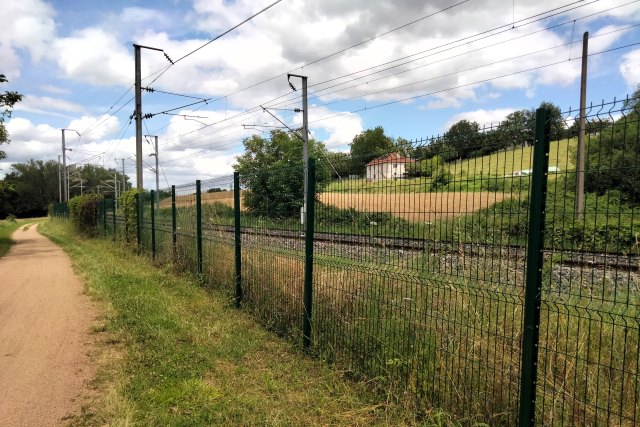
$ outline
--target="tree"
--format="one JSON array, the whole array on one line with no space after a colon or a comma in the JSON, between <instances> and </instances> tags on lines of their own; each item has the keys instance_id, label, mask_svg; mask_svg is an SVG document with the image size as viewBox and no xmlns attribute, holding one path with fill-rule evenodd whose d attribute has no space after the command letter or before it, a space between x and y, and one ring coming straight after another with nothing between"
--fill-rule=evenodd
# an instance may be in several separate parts
<instances>
[{"instance_id":1,"label":"tree","mask_svg":"<svg viewBox=\"0 0 640 427\"><path fill-rule=\"evenodd\" d=\"M268 216L284 217L297 215L304 199L303 169L303 143L300 137L278 130L274 130L268 139L255 135L244 140L245 153L236 158L237 162L234 166L235 170L240 173L241 184L246 188L242 201L248 210ZM316 166L316 192L320 191L330 180L331 170L326 160L327 152L323 144L310 139L309 144L309 156L318 159Z\"/></svg>"},{"instance_id":2,"label":"tree","mask_svg":"<svg viewBox=\"0 0 640 427\"><path fill-rule=\"evenodd\" d=\"M612 125L608 124L599 131L600 137L589 139L587 151L585 179L585 191L602 194L610 190L617 190L624 194L629 201L635 204L640 203L640 168L637 163L640 158L640 113L637 108L640 104L637 103Z\"/></svg>"},{"instance_id":3,"label":"tree","mask_svg":"<svg viewBox=\"0 0 640 427\"><path fill-rule=\"evenodd\" d=\"M453 160L453 158L466 158L470 157L472 153L480 148L479 146L481 141L478 123L465 120L461 120L456 123L444 134L445 143L453 148L443 160L448 161Z\"/></svg>"},{"instance_id":4,"label":"tree","mask_svg":"<svg viewBox=\"0 0 640 427\"><path fill-rule=\"evenodd\" d=\"M58 162L53 160L45 162L33 159L26 163L17 163L12 165L11 170L0 183L0 217L10 214L20 217L29 217L46 215L49 203L57 201L59 197ZM83 193L97 193L98 185L102 182L113 178L115 172L119 183L123 177L113 169L108 169L94 165L85 165L76 169L70 174L71 184L74 184L74 177L83 180ZM80 195L80 187L70 188L70 197ZM108 193L114 191L105 189L100 193Z\"/></svg>"},{"instance_id":5,"label":"tree","mask_svg":"<svg viewBox=\"0 0 640 427\"><path fill-rule=\"evenodd\" d=\"M56 201L58 198L58 163L52 160L45 162L38 160L31 160L27 163L13 164L11 167L12 171L7 174L4 179L4 184L16 192L7 208L7 214L12 214L18 217L32 217L46 215L49 203Z\"/></svg>"},{"instance_id":6,"label":"tree","mask_svg":"<svg viewBox=\"0 0 640 427\"><path fill-rule=\"evenodd\" d=\"M5 118L9 118L11 115L11 110L15 104L21 101L23 96L17 92L13 91L5 91L4 93L0 93L0 109L3 109L0 112L0 144L9 143L9 135L4 124ZM4 74L0 74L0 83L8 82ZM7 154L4 151L0 150L0 160L5 159Z\"/></svg>"},{"instance_id":7,"label":"tree","mask_svg":"<svg viewBox=\"0 0 640 427\"><path fill-rule=\"evenodd\" d=\"M407 175L410 177L431 177L438 174L439 170L444 169L444 163L440 156L437 155L430 158L419 161L415 163L412 163L407 166Z\"/></svg>"},{"instance_id":8,"label":"tree","mask_svg":"<svg viewBox=\"0 0 640 427\"><path fill-rule=\"evenodd\" d=\"M384 129L378 125L378 127L364 131L354 137L350 146L350 151L352 162L352 173L360 175L364 174L366 170L366 164L374 159L394 151L396 147L392 138L384 134Z\"/></svg>"},{"instance_id":9,"label":"tree","mask_svg":"<svg viewBox=\"0 0 640 427\"><path fill-rule=\"evenodd\" d=\"M327 152L327 159L329 163L330 161L331 175L332 179L343 178L347 178L351 171L351 159L348 153L340 152Z\"/></svg>"}]
</instances>

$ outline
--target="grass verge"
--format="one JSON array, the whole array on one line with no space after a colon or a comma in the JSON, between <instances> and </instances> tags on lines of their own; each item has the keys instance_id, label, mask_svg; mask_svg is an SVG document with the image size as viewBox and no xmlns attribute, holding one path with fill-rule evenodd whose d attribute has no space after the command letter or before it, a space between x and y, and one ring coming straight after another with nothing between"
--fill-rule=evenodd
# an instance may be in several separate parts
<instances>
[{"instance_id":1,"label":"grass verge","mask_svg":"<svg viewBox=\"0 0 640 427\"><path fill-rule=\"evenodd\" d=\"M259 326L245 313L226 306L222 297L197 286L196 281L157 268L144 258L136 257L109 242L98 240L80 240L63 222L46 222L41 229L50 239L61 245L72 258L75 268L84 278L88 292L104 305L102 324L92 328L100 345L99 372L96 382L97 391L80 414L70 420L73 425L381 425L418 424L407 409L377 400L364 382L358 383L350 381L324 363L307 357ZM427 424L447 424L447 416L434 415Z\"/></svg>"},{"instance_id":2,"label":"grass verge","mask_svg":"<svg viewBox=\"0 0 640 427\"><path fill-rule=\"evenodd\" d=\"M12 244L11 236L15 230L25 224L26 220L12 220L0 220L0 257L6 254L9 250Z\"/></svg>"}]
</instances>

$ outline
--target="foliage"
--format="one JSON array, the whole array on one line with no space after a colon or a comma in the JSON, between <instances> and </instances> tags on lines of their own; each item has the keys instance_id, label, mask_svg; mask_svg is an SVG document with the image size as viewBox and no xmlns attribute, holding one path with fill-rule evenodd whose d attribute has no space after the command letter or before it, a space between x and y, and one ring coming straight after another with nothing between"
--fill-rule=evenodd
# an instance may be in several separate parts
<instances>
[{"instance_id":1,"label":"foliage","mask_svg":"<svg viewBox=\"0 0 640 427\"><path fill-rule=\"evenodd\" d=\"M640 139L639 124L640 116L638 110L633 110L626 115L617 120L614 124L601 129L600 137L591 138L588 142L585 178L585 191L603 194L609 190L620 190L632 203L640 203L640 169L637 164L640 157Z\"/></svg>"},{"instance_id":2,"label":"foliage","mask_svg":"<svg viewBox=\"0 0 640 427\"><path fill-rule=\"evenodd\" d=\"M4 124L5 118L9 118L11 115L11 110L15 104L21 101L23 96L17 92L13 91L5 91L4 93L0 93L0 109L3 109L0 112L0 144L9 143L9 135ZM4 83L8 82L4 74L0 74L0 83ZM0 150L0 160L5 159L7 154L4 151Z\"/></svg>"},{"instance_id":3,"label":"foliage","mask_svg":"<svg viewBox=\"0 0 640 427\"><path fill-rule=\"evenodd\" d=\"M299 208L303 205L304 193L303 143L301 139L279 130L271 131L270 138L266 139L256 135L244 140L245 153L236 158L235 170L239 172L242 185L246 187L243 200L244 204L249 211L258 212L267 216L288 216L297 215ZM323 144L310 139L309 144L309 156L318 159L316 163L316 192L321 191L330 179L330 166L325 162L320 160L328 154Z\"/></svg>"},{"instance_id":4,"label":"foliage","mask_svg":"<svg viewBox=\"0 0 640 427\"><path fill-rule=\"evenodd\" d=\"M58 163L52 160L45 162L38 160L31 160L26 163L18 163L11 166L12 170L5 177L1 186L5 188L0 190L0 216L11 213L19 217L34 217L46 215L49 203L57 201L59 195L58 172Z\"/></svg>"},{"instance_id":5,"label":"foliage","mask_svg":"<svg viewBox=\"0 0 640 427\"><path fill-rule=\"evenodd\" d=\"M114 177L121 184L123 180L122 173L113 168L106 168L97 165L87 164L79 167L69 166L70 193L70 197L81 193L79 182L82 180L82 192L94 192L102 194L114 194L113 183ZM125 174L125 187L131 187Z\"/></svg>"},{"instance_id":6,"label":"foliage","mask_svg":"<svg viewBox=\"0 0 640 427\"><path fill-rule=\"evenodd\" d=\"M349 153L339 152L328 152L326 157L326 161L330 163L331 175L331 179L343 179L348 178L351 173L351 159ZM321 158L320 161L324 161Z\"/></svg>"},{"instance_id":7,"label":"foliage","mask_svg":"<svg viewBox=\"0 0 640 427\"><path fill-rule=\"evenodd\" d=\"M32 217L43 216L47 214L49 204L58 200L60 191L58 162L53 160L45 161L32 159L28 162L11 164L11 170L0 183L0 218L10 213L20 217ZM85 165L70 172L70 179L73 186L75 176L83 179L83 193L97 192L100 183L113 179L115 173L119 183L122 179L122 175L113 170L94 165ZM70 198L80 194L80 187L70 188ZM104 188L101 193L105 193Z\"/></svg>"},{"instance_id":8,"label":"foliage","mask_svg":"<svg viewBox=\"0 0 640 427\"><path fill-rule=\"evenodd\" d=\"M430 185L430 191L436 191L440 190L444 188L452 181L453 177L452 173L448 169L440 168L434 175Z\"/></svg>"},{"instance_id":9,"label":"foliage","mask_svg":"<svg viewBox=\"0 0 640 427\"><path fill-rule=\"evenodd\" d=\"M123 219L125 230L125 238L128 243L130 240L130 234L135 227L137 227L137 211L136 196L142 193L136 189L131 189L121 194L118 200L118 213Z\"/></svg>"},{"instance_id":10,"label":"foliage","mask_svg":"<svg viewBox=\"0 0 640 427\"><path fill-rule=\"evenodd\" d=\"M70 219L76 231L83 235L90 236L95 236L97 233L98 207L99 202L103 200L103 197L96 194L90 193L88 194L74 197L68 201Z\"/></svg>"},{"instance_id":11,"label":"foliage","mask_svg":"<svg viewBox=\"0 0 640 427\"><path fill-rule=\"evenodd\" d=\"M407 175L410 177L432 177L440 169L444 168L444 163L441 157L437 155L434 157L416 162L408 165L407 168Z\"/></svg>"},{"instance_id":12,"label":"foliage","mask_svg":"<svg viewBox=\"0 0 640 427\"><path fill-rule=\"evenodd\" d=\"M449 161L455 158L468 158L479 147L481 135L480 135L478 123L465 120L460 120L452 126L444 135L445 143L452 148L444 160Z\"/></svg>"},{"instance_id":13,"label":"foliage","mask_svg":"<svg viewBox=\"0 0 640 427\"><path fill-rule=\"evenodd\" d=\"M378 127L364 131L354 137L350 145L350 153L352 161L352 173L360 175L364 174L366 170L366 164L374 159L394 151L396 147L392 138L386 135L383 128L379 126Z\"/></svg>"}]
</instances>

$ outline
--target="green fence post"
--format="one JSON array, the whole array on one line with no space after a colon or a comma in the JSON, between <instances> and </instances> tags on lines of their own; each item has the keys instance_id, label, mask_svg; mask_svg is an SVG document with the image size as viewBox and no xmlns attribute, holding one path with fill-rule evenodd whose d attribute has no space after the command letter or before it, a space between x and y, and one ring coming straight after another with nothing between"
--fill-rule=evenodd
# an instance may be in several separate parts
<instances>
[{"instance_id":1,"label":"green fence post","mask_svg":"<svg viewBox=\"0 0 640 427\"><path fill-rule=\"evenodd\" d=\"M537 374L540 315L545 218L548 168L550 125L547 111L541 108L536 111L535 132L535 141L533 157L533 169L531 183L529 225L527 251L526 282L524 306L524 326L522 342L522 356L520 390L519 426L535 425L535 409Z\"/></svg>"},{"instance_id":2,"label":"green fence post","mask_svg":"<svg viewBox=\"0 0 640 427\"><path fill-rule=\"evenodd\" d=\"M141 211L142 213L141 204L142 206L141 199L141 193L135 193L136 211L136 222L137 244L137 249L139 254L141 252L142 236L142 232L141 228L142 224L142 218Z\"/></svg>"},{"instance_id":3,"label":"green fence post","mask_svg":"<svg viewBox=\"0 0 640 427\"><path fill-rule=\"evenodd\" d=\"M177 214L176 209L176 196L175 185L172 185L171 188L172 200L171 198L172 214L172 246L173 258L174 262L176 261L177 249L177 231L176 218Z\"/></svg>"},{"instance_id":4,"label":"green fence post","mask_svg":"<svg viewBox=\"0 0 640 427\"><path fill-rule=\"evenodd\" d=\"M304 282L304 292L303 299L304 307L303 330L303 348L308 349L311 344L312 297L313 267L314 220L315 194L315 159L310 158L308 164L307 193L307 203L305 217L305 259Z\"/></svg>"},{"instance_id":5,"label":"green fence post","mask_svg":"<svg viewBox=\"0 0 640 427\"><path fill-rule=\"evenodd\" d=\"M116 242L117 229L116 228L116 202L114 198L114 202L112 204L112 210L113 230L113 242Z\"/></svg>"},{"instance_id":6,"label":"green fence post","mask_svg":"<svg viewBox=\"0 0 640 427\"><path fill-rule=\"evenodd\" d=\"M151 215L151 233L152 259L155 260L156 252L156 241L155 218L155 191L151 189L151 204L150 202L151 209L150 211Z\"/></svg>"},{"instance_id":7,"label":"green fence post","mask_svg":"<svg viewBox=\"0 0 640 427\"><path fill-rule=\"evenodd\" d=\"M236 307L239 308L241 304L242 298L241 273L242 262L241 261L241 226L240 221L241 217L240 206L241 208L240 199L240 181L238 172L234 172L234 231L235 253L235 291Z\"/></svg>"},{"instance_id":8,"label":"green fence post","mask_svg":"<svg viewBox=\"0 0 640 427\"><path fill-rule=\"evenodd\" d=\"M202 276L203 266L203 259L202 236L202 220L201 197L201 181L196 179L196 234L197 256L197 269L198 275Z\"/></svg>"}]
</instances>

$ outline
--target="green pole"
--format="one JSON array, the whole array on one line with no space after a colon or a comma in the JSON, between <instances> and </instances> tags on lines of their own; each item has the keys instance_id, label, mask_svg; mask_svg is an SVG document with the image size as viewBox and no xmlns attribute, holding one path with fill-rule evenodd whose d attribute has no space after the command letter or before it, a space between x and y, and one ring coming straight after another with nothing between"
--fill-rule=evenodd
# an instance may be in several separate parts
<instances>
[{"instance_id":1,"label":"green pole","mask_svg":"<svg viewBox=\"0 0 640 427\"><path fill-rule=\"evenodd\" d=\"M141 225L142 219L141 210L142 212L141 205L141 193L135 193L136 209L136 222L137 244L137 249L139 254L141 252L142 234Z\"/></svg>"},{"instance_id":2,"label":"green pole","mask_svg":"<svg viewBox=\"0 0 640 427\"><path fill-rule=\"evenodd\" d=\"M535 422L535 410L539 333L542 278L544 236L548 167L550 126L546 109L541 108L536 111L534 154L530 198L529 231L528 235L526 277L524 310L524 326L522 342L522 357L520 391L519 426L533 426Z\"/></svg>"},{"instance_id":3,"label":"green pole","mask_svg":"<svg viewBox=\"0 0 640 427\"><path fill-rule=\"evenodd\" d=\"M151 212L151 229L152 259L155 260L156 252L156 241L155 218L155 191L151 189L151 204L150 202L151 209L150 214Z\"/></svg>"},{"instance_id":4,"label":"green pole","mask_svg":"<svg viewBox=\"0 0 640 427\"><path fill-rule=\"evenodd\" d=\"M173 258L175 263L177 252L177 233L176 218L177 214L176 209L176 196L175 185L171 186L172 197L171 201L172 211L172 242Z\"/></svg>"},{"instance_id":5,"label":"green pole","mask_svg":"<svg viewBox=\"0 0 640 427\"><path fill-rule=\"evenodd\" d=\"M242 264L241 259L241 230L240 221L241 217L240 206L240 181L238 172L234 172L234 230L235 252L235 291L236 307L239 308L242 300L241 271Z\"/></svg>"},{"instance_id":6,"label":"green pole","mask_svg":"<svg viewBox=\"0 0 640 427\"><path fill-rule=\"evenodd\" d=\"M197 255L197 271L200 276L202 275L203 267L203 259L202 236L202 221L201 198L201 181L196 179L196 233Z\"/></svg>"},{"instance_id":7,"label":"green pole","mask_svg":"<svg viewBox=\"0 0 640 427\"><path fill-rule=\"evenodd\" d=\"M305 216L305 259L304 282L304 291L303 300L304 306L303 329L303 348L308 349L311 344L312 297L313 267L314 218L315 192L315 159L310 158L308 164L307 201Z\"/></svg>"}]
</instances>

